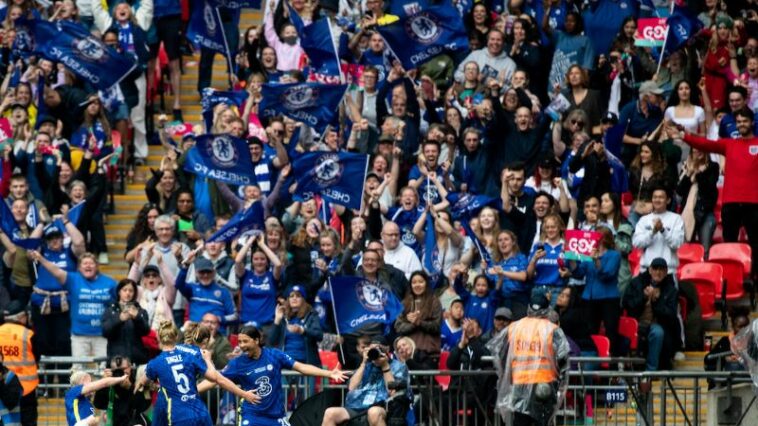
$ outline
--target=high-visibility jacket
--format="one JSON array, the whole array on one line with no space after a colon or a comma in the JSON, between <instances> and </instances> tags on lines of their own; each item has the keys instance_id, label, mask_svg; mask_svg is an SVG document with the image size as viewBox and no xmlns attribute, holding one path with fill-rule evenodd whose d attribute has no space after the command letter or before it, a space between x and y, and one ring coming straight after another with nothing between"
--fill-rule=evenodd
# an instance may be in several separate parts
<instances>
[{"instance_id":1,"label":"high-visibility jacket","mask_svg":"<svg viewBox=\"0 0 758 426\"><path fill-rule=\"evenodd\" d=\"M16 374L23 388L23 395L26 396L37 388L39 381L35 359L32 350L31 339L34 334L31 330L19 324L11 323L5 323L0 328L0 346L4 359L4 365Z\"/></svg>"},{"instance_id":2,"label":"high-visibility jacket","mask_svg":"<svg viewBox=\"0 0 758 426\"><path fill-rule=\"evenodd\" d=\"M513 384L523 384L549 383L558 380L558 372L556 366L553 345L553 332L558 326L545 319L526 317L516 322L511 324L508 333L511 374Z\"/></svg>"}]
</instances>

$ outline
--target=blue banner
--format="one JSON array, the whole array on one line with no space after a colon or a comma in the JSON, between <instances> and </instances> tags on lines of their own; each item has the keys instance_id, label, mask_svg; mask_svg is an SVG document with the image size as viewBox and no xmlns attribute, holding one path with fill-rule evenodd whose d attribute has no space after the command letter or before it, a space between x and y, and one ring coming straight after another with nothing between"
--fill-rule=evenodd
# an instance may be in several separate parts
<instances>
[{"instance_id":1,"label":"blue banner","mask_svg":"<svg viewBox=\"0 0 758 426\"><path fill-rule=\"evenodd\" d=\"M262 4L262 0L207 0L212 6L228 8L229 9L251 8L254 9L261 9Z\"/></svg>"},{"instance_id":2,"label":"blue banner","mask_svg":"<svg viewBox=\"0 0 758 426\"><path fill-rule=\"evenodd\" d=\"M312 152L301 155L294 161L292 171L293 175L297 181L296 195L312 198L312 194L319 194L328 201L354 209L361 209L364 184L368 166L369 155L341 152Z\"/></svg>"},{"instance_id":3,"label":"blue banner","mask_svg":"<svg viewBox=\"0 0 758 426\"><path fill-rule=\"evenodd\" d=\"M426 272L429 274L432 288L436 288L439 283L442 270L441 260L439 258L439 250L437 246L436 236L435 232L434 221L432 217L432 213L427 213L425 228L425 234L423 258L423 266Z\"/></svg>"},{"instance_id":4,"label":"blue banner","mask_svg":"<svg viewBox=\"0 0 758 426\"><path fill-rule=\"evenodd\" d=\"M403 310L402 304L392 292L360 277L348 276L337 276L330 279L335 315L339 334L352 333L369 324L381 324L388 325L392 324Z\"/></svg>"},{"instance_id":5,"label":"blue banner","mask_svg":"<svg viewBox=\"0 0 758 426\"><path fill-rule=\"evenodd\" d=\"M416 68L444 51L454 51L468 49L468 39L464 25L458 10L450 4L441 6L429 7L414 15L401 17L399 21L388 25L377 26L377 29L384 39L393 53L407 70Z\"/></svg>"},{"instance_id":6,"label":"blue banner","mask_svg":"<svg viewBox=\"0 0 758 426\"><path fill-rule=\"evenodd\" d=\"M623 137L627 130L628 122L624 123L619 123L612 127L608 128L604 136L604 145L606 150L610 152L616 156L620 156L623 144Z\"/></svg>"},{"instance_id":7,"label":"blue banner","mask_svg":"<svg viewBox=\"0 0 758 426\"><path fill-rule=\"evenodd\" d=\"M256 182L255 174L251 165L252 161L249 149L245 140L225 134L217 135L209 134L196 137L196 145L191 148L187 154L184 170L191 173L235 185L250 185Z\"/></svg>"},{"instance_id":8,"label":"blue banner","mask_svg":"<svg viewBox=\"0 0 758 426\"><path fill-rule=\"evenodd\" d=\"M331 76L339 76L341 75L337 50L335 46L330 22L328 18L322 18L317 20L311 24L306 26L298 14L289 4L285 2L289 10L290 20L297 30L300 40L300 46L305 52L310 62L311 69L314 73Z\"/></svg>"},{"instance_id":9,"label":"blue banner","mask_svg":"<svg viewBox=\"0 0 758 426\"><path fill-rule=\"evenodd\" d=\"M317 83L296 83L292 84L262 84L262 99L259 106L259 116L268 118L276 116L283 115L312 127L319 133L323 133L326 127L338 118L338 107L349 86Z\"/></svg>"},{"instance_id":10,"label":"blue banner","mask_svg":"<svg viewBox=\"0 0 758 426\"><path fill-rule=\"evenodd\" d=\"M58 21L53 23L40 20L31 21L34 37L34 51L49 60L61 63L83 80L89 83L97 89L104 90L116 84L133 71L137 65L132 55L121 54L106 45L99 39L93 36L81 25L67 21Z\"/></svg>"},{"instance_id":11,"label":"blue banner","mask_svg":"<svg viewBox=\"0 0 758 426\"><path fill-rule=\"evenodd\" d=\"M35 250L42 244L42 240L39 238L22 238L20 235L20 229L14 218L9 206L6 201L2 201L0 209L0 228L9 238L14 244L27 250Z\"/></svg>"},{"instance_id":12,"label":"blue banner","mask_svg":"<svg viewBox=\"0 0 758 426\"><path fill-rule=\"evenodd\" d=\"M74 225L77 226L83 210L86 203L86 199L73 207L69 209L67 216L68 220ZM56 219L47 227L53 226L57 227L62 233L66 233L65 225L61 219Z\"/></svg>"},{"instance_id":13,"label":"blue banner","mask_svg":"<svg viewBox=\"0 0 758 426\"><path fill-rule=\"evenodd\" d=\"M486 206L490 206L495 202L500 200L499 198L495 198L483 195L476 195L469 193L448 193L446 200L449 202L451 215L455 221L465 218L467 220L472 216L476 215L478 211Z\"/></svg>"},{"instance_id":14,"label":"blue banner","mask_svg":"<svg viewBox=\"0 0 758 426\"><path fill-rule=\"evenodd\" d=\"M207 242L225 242L230 241L247 232L257 230L264 231L265 227L264 220L264 213L261 201L256 201L250 207L237 213L220 229L208 238Z\"/></svg>"},{"instance_id":15,"label":"blue banner","mask_svg":"<svg viewBox=\"0 0 758 426\"><path fill-rule=\"evenodd\" d=\"M20 17L13 22L13 27L16 32L12 47L12 52L21 57L27 57L33 55L35 46L34 37L32 27L35 20L27 20L26 18Z\"/></svg>"},{"instance_id":16,"label":"blue banner","mask_svg":"<svg viewBox=\"0 0 758 426\"><path fill-rule=\"evenodd\" d=\"M247 91L243 90L235 91L221 91L211 88L206 88L202 91L201 100L201 105L202 113L206 128L206 132L211 130L213 125L213 110L216 105L223 104L236 107L240 109L242 105L247 99L249 95Z\"/></svg>"},{"instance_id":17,"label":"blue banner","mask_svg":"<svg viewBox=\"0 0 758 426\"><path fill-rule=\"evenodd\" d=\"M696 14L689 9L686 5L682 6L675 3L672 15L667 18L668 32L663 52L664 56L673 52L681 48L703 28L702 22L697 18Z\"/></svg>"},{"instance_id":18,"label":"blue banner","mask_svg":"<svg viewBox=\"0 0 758 426\"><path fill-rule=\"evenodd\" d=\"M217 6L213 7L209 2L204 1L201 7L195 7L191 16L187 31L187 37L190 42L197 46L221 53L230 61L230 54L227 41L223 30L223 26Z\"/></svg>"}]
</instances>

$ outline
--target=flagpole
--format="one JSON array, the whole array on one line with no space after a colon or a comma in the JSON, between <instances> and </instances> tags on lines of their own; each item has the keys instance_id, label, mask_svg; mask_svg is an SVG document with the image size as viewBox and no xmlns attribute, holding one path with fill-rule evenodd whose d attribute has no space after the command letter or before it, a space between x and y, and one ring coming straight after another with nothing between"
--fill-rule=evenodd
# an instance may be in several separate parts
<instances>
[{"instance_id":1,"label":"flagpole","mask_svg":"<svg viewBox=\"0 0 758 426\"><path fill-rule=\"evenodd\" d=\"M220 15L219 8L215 7L214 9L219 23L221 26L221 33L224 41L225 49L226 54L225 55L227 61L228 69L228 78L230 90L234 90L233 86L232 75L234 71L231 56L230 47L228 42Z\"/></svg>"},{"instance_id":2,"label":"flagpole","mask_svg":"<svg viewBox=\"0 0 758 426\"><path fill-rule=\"evenodd\" d=\"M670 26L668 24L668 17L667 19L666 34L665 34L663 47L660 55L657 67L656 74L656 75L659 74L662 64L666 49L667 40L669 35L670 30ZM670 14L669 16L673 13L675 2L672 2L670 9ZM657 8L656 10L656 15L657 13Z\"/></svg>"},{"instance_id":3,"label":"flagpole","mask_svg":"<svg viewBox=\"0 0 758 426\"><path fill-rule=\"evenodd\" d=\"M337 316L335 304L335 300L332 287L331 281L331 277L327 275L327 283L331 297L332 304L332 309L335 321L335 327L337 335L340 341L340 343L338 347L343 361L346 360L344 353L343 346L344 341L342 338L339 328L339 322Z\"/></svg>"}]
</instances>

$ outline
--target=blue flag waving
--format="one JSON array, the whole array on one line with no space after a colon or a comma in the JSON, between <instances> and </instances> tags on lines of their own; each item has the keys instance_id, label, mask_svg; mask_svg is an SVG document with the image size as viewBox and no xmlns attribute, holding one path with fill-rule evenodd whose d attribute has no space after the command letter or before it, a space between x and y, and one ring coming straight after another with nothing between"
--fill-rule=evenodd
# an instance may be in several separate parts
<instances>
[{"instance_id":1,"label":"blue flag waving","mask_svg":"<svg viewBox=\"0 0 758 426\"><path fill-rule=\"evenodd\" d=\"M392 324L403 310L402 304L392 292L360 277L348 276L338 276L330 278L333 303L339 333L352 333L369 324L382 324L387 325Z\"/></svg>"},{"instance_id":2,"label":"blue flag waving","mask_svg":"<svg viewBox=\"0 0 758 426\"><path fill-rule=\"evenodd\" d=\"M437 244L434 223L434 221L431 214L427 213L425 228L425 234L423 258L423 267L430 276L430 280L433 288L437 287L440 280L440 275L442 271L442 266L441 261L439 258L439 250Z\"/></svg>"},{"instance_id":3,"label":"blue flag waving","mask_svg":"<svg viewBox=\"0 0 758 426\"><path fill-rule=\"evenodd\" d=\"M348 89L348 85L337 85L317 83L296 83L292 84L262 84L262 99L259 106L259 115L264 118L283 115L312 127L321 134L325 129L338 115L338 107Z\"/></svg>"},{"instance_id":4,"label":"blue flag waving","mask_svg":"<svg viewBox=\"0 0 758 426\"><path fill-rule=\"evenodd\" d=\"M468 48L468 39L463 22L457 9L451 5L447 4L427 8L411 16L401 17L399 21L388 25L376 27L395 56L399 59L405 69L413 69L430 60L445 50L454 51Z\"/></svg>"},{"instance_id":5,"label":"blue flag waving","mask_svg":"<svg viewBox=\"0 0 758 426\"><path fill-rule=\"evenodd\" d=\"M264 214L261 202L258 201L253 203L250 207L237 213L220 229L208 238L207 242L225 242L230 241L239 236L249 231L259 230L264 231Z\"/></svg>"},{"instance_id":6,"label":"blue flag waving","mask_svg":"<svg viewBox=\"0 0 758 426\"><path fill-rule=\"evenodd\" d=\"M223 104L236 107L239 109L249 96L247 91L243 90L235 91L221 91L211 88L205 88L202 93L201 102L202 113L206 128L209 132L213 125L213 110L216 105Z\"/></svg>"},{"instance_id":7,"label":"blue flag waving","mask_svg":"<svg viewBox=\"0 0 758 426\"><path fill-rule=\"evenodd\" d=\"M196 143L187 154L184 170L195 174L235 185L249 185L257 182L252 166L252 159L246 141L226 134L218 135L208 134L196 137Z\"/></svg>"},{"instance_id":8,"label":"blue flag waving","mask_svg":"<svg viewBox=\"0 0 758 426\"><path fill-rule=\"evenodd\" d=\"M360 209L362 204L363 189L369 161L368 155L342 152L311 152L298 157L293 164L293 174L297 180L296 195L306 196L315 194L319 194L328 201L354 209Z\"/></svg>"},{"instance_id":9,"label":"blue flag waving","mask_svg":"<svg viewBox=\"0 0 758 426\"><path fill-rule=\"evenodd\" d=\"M262 4L262 0L207 0L213 6L220 7L224 7L230 9L250 8L255 9L261 9Z\"/></svg>"},{"instance_id":10,"label":"blue flag waving","mask_svg":"<svg viewBox=\"0 0 758 426\"><path fill-rule=\"evenodd\" d=\"M454 220L467 219L476 214L480 210L486 206L491 205L499 199L483 195L476 195L469 193L448 193L446 199L450 204L450 212Z\"/></svg>"},{"instance_id":11,"label":"blue flag waving","mask_svg":"<svg viewBox=\"0 0 758 426\"><path fill-rule=\"evenodd\" d=\"M480 240L476 234L470 226L467 219L465 220L461 220L461 226L465 229L466 234L472 241L478 250L483 262L485 263L487 268L494 266L494 263L489 252L486 247L484 243Z\"/></svg>"},{"instance_id":12,"label":"blue flag waving","mask_svg":"<svg viewBox=\"0 0 758 426\"><path fill-rule=\"evenodd\" d=\"M309 25L305 25L300 17L287 1L285 6L289 8L290 20L295 27L300 38L300 46L305 52L309 60L313 72L319 74L331 76L339 76L341 75L337 50L333 36L331 24L328 18L321 18Z\"/></svg>"},{"instance_id":13,"label":"blue flag waving","mask_svg":"<svg viewBox=\"0 0 758 426\"><path fill-rule=\"evenodd\" d=\"M67 217L70 222L74 225L78 225L79 220L86 204L86 199L78 204L72 207L68 210ZM61 232L65 234L65 225L61 219L55 219L49 226L54 226L58 228Z\"/></svg>"},{"instance_id":14,"label":"blue flag waving","mask_svg":"<svg viewBox=\"0 0 758 426\"><path fill-rule=\"evenodd\" d=\"M702 30L703 24L691 10L685 5L679 5L678 3L674 5L672 14L667 19L668 31L664 48L664 56L670 54L684 46L696 34Z\"/></svg>"},{"instance_id":15,"label":"blue flag waving","mask_svg":"<svg viewBox=\"0 0 758 426\"><path fill-rule=\"evenodd\" d=\"M28 250L33 250L38 248L42 244L42 240L39 238L23 238L20 234L20 229L14 218L12 213L8 205L5 201L0 201L1 206L0 207L0 227L4 233L8 236L14 244Z\"/></svg>"},{"instance_id":16,"label":"blue flag waving","mask_svg":"<svg viewBox=\"0 0 758 426\"><path fill-rule=\"evenodd\" d=\"M86 81L98 90L104 90L109 88L120 81L134 70L137 65L134 58L130 55L122 54L107 46L99 39L93 36L81 25L67 21L58 21L53 23L41 20L30 21L34 39L34 51L53 62L60 62L80 78Z\"/></svg>"},{"instance_id":17,"label":"blue flag waving","mask_svg":"<svg viewBox=\"0 0 758 426\"><path fill-rule=\"evenodd\" d=\"M230 69L232 65L231 60L231 56L219 12L217 7L212 6L208 1L204 1L201 7L195 7L190 20L187 30L187 37L191 43L213 51L218 52L225 56Z\"/></svg>"}]
</instances>

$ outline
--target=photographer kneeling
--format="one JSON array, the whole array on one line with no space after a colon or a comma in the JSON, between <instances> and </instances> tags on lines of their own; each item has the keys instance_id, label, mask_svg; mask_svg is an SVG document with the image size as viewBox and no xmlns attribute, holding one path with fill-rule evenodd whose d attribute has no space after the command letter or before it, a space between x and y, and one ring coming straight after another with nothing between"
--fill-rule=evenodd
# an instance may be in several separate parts
<instances>
[{"instance_id":1,"label":"photographer kneeling","mask_svg":"<svg viewBox=\"0 0 758 426\"><path fill-rule=\"evenodd\" d=\"M390 424L404 425L406 417L410 404L410 393L409 389L410 379L408 370L405 364L399 361L389 358L388 347L382 336L372 337L371 344L365 345L365 339L358 339L357 352L363 354L363 359L361 364L355 371L348 384L349 391L346 397L345 407L330 407L325 411L322 426L335 426L366 414L369 426L376 426Z\"/></svg>"},{"instance_id":2,"label":"photographer kneeling","mask_svg":"<svg viewBox=\"0 0 758 426\"><path fill-rule=\"evenodd\" d=\"M96 408L107 411L112 403L112 426L120 426L149 425L150 421L142 414L151 407L150 393L142 392L135 394L134 387L136 381L137 369L132 364L128 357L117 355L110 359L108 366L104 371L103 377L116 377L127 376L128 378L114 386L98 390L95 394L93 404Z\"/></svg>"}]
</instances>

